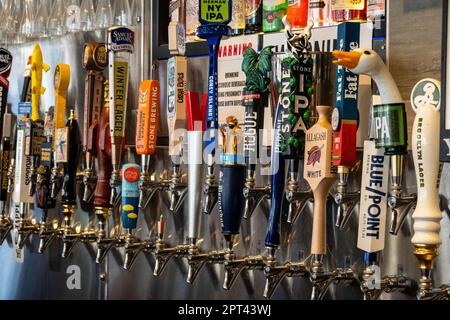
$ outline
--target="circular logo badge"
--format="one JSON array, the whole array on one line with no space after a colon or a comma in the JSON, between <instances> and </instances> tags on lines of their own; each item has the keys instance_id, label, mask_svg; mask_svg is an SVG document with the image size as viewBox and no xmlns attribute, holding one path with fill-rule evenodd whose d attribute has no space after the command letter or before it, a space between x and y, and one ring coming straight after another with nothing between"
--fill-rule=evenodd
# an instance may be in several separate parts
<instances>
[{"instance_id":1,"label":"circular logo badge","mask_svg":"<svg viewBox=\"0 0 450 320\"><path fill-rule=\"evenodd\" d=\"M128 167L130 168L126 168L123 174L124 174L124 178L127 182L131 183L134 183L138 181L139 179L139 172L137 168L135 167Z\"/></svg>"},{"instance_id":2,"label":"circular logo badge","mask_svg":"<svg viewBox=\"0 0 450 320\"><path fill-rule=\"evenodd\" d=\"M94 58L98 66L103 69L104 68L107 66L107 51L105 45L101 44L95 49L94 56Z\"/></svg>"},{"instance_id":3,"label":"circular logo badge","mask_svg":"<svg viewBox=\"0 0 450 320\"><path fill-rule=\"evenodd\" d=\"M340 123L341 125L340 117L340 113L338 108L334 108L332 115L332 127L333 131L337 131L340 130Z\"/></svg>"},{"instance_id":4,"label":"circular logo badge","mask_svg":"<svg viewBox=\"0 0 450 320\"><path fill-rule=\"evenodd\" d=\"M415 111L422 107L432 106L439 110L441 106L441 85L439 81L434 79L423 79L417 83L412 92L411 99L412 106Z\"/></svg>"},{"instance_id":5,"label":"circular logo badge","mask_svg":"<svg viewBox=\"0 0 450 320\"><path fill-rule=\"evenodd\" d=\"M11 70L12 62L13 57L9 51L3 48L0 48L0 75L2 75L5 77L9 76L10 70Z\"/></svg>"}]
</instances>

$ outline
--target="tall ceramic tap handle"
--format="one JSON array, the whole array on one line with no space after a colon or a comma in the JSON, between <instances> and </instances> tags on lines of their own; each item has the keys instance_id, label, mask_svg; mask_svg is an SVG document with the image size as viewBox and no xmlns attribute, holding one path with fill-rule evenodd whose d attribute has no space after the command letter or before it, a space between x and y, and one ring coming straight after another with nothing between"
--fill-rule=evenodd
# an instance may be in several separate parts
<instances>
[{"instance_id":1,"label":"tall ceramic tap handle","mask_svg":"<svg viewBox=\"0 0 450 320\"><path fill-rule=\"evenodd\" d=\"M327 106L317 106L317 110L319 114L319 120L312 128L307 131L305 149L305 159L304 178L310 185L314 195L314 214L311 253L314 255L326 255L326 204L329 191L335 179L335 175L331 166L332 142L332 129L329 121L330 113L330 108Z\"/></svg>"},{"instance_id":2,"label":"tall ceramic tap handle","mask_svg":"<svg viewBox=\"0 0 450 320\"><path fill-rule=\"evenodd\" d=\"M424 79L417 84L413 91L411 100L413 108L416 113L412 135L412 148L417 181L417 194L418 196L416 209L413 215L414 223L414 235L412 239L412 243L417 246L431 246L436 247L441 244L440 233L440 222L442 215L439 205L439 197L438 188L440 164L439 159L440 119L440 83L432 79Z\"/></svg>"}]
</instances>

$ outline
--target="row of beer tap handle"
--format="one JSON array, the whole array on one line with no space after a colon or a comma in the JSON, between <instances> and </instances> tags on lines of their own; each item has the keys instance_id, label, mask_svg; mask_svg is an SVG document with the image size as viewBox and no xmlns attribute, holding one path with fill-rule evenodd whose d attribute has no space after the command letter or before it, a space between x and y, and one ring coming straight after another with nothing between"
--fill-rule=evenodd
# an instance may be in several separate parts
<instances>
[{"instance_id":1,"label":"row of beer tap handle","mask_svg":"<svg viewBox=\"0 0 450 320\"><path fill-rule=\"evenodd\" d=\"M450 287L433 288L432 277L433 261L438 255L441 214L437 187L439 172L438 142L440 87L438 82L428 79L420 82L413 91L412 104L417 115L413 130L413 153L418 179L418 196L402 195L403 160L407 150L406 110L396 84L380 57L371 49L333 51L338 75L350 82L338 90L354 89L358 74L371 75L381 93L381 104L374 106L374 135L364 144L362 192L347 192L348 177L356 163L351 156L346 163L335 150L349 148L356 155L356 102L347 101L343 107L331 100L328 85L331 80L332 54L311 52L310 34L295 35L286 27L290 56L281 61L282 76L279 97L274 104L274 131L271 158L271 185L257 186L255 163L261 154L259 134L265 107L278 93L270 90L273 55L272 46L259 52L247 47L242 68L247 77L243 95L245 124L243 129L234 115L229 115L220 127L218 119L218 53L221 37L228 32L227 22L212 24L202 22L197 34L208 41L210 50L208 95L185 90L188 77L186 56L175 56L168 61L167 113L169 132L169 155L173 163L170 178L157 181L151 173L150 158L156 154L160 107L160 85L156 80L142 80L138 95L135 152L142 157L140 166L125 151L126 129L129 61L134 49L134 31L124 27L114 27L108 30L108 44L90 42L85 45L83 63L86 73L83 127L72 109L66 122L66 103L70 78L70 66L60 63L55 70L55 107L47 111L43 122L39 117L43 73L51 68L44 63L40 47L36 43L27 69L16 130L16 143L10 143L11 133L4 130L2 138L2 178L7 177L7 190L1 193L0 244L13 229L15 252L23 250L29 238L35 234L40 238L39 252L43 254L55 238L63 241L62 258L68 258L77 244L97 244L96 262L101 265L112 248L124 250L123 269L130 270L140 253L152 254L155 259L154 276L161 276L171 259L185 259L188 265L187 283L193 283L205 265L223 265L224 275L223 289L230 290L243 270L263 271L266 279L264 297L270 298L282 280L288 277L308 277L312 284L312 299L323 299L331 285L347 285L359 282L365 299L377 299L383 292L414 291L420 299L449 299ZM419 284L402 274L381 278L378 271L379 255L384 248L384 220L387 216L382 207L388 202L392 212L391 233L397 234L408 212L415 208L413 242L421 271ZM364 251L365 268L362 273L347 266L325 270L327 203L332 198L337 205L337 228L344 229L351 213L362 198L360 214L367 216L359 226L358 247ZM283 200L289 202L287 223L294 224L309 202L315 204L310 255L305 261L280 263L277 252L281 245L280 223ZM140 239L135 235L139 215L152 207L152 200L159 192L168 192L171 213L186 211L186 240L179 244L166 243L166 213L161 214L156 227L156 238ZM268 199L270 203L265 243L266 251L256 256L239 257L236 253L242 219L250 219L258 206ZM217 206L226 247L201 252L200 221ZM79 202L92 205L96 218L96 228L84 228L74 222ZM301 190L299 163L304 161L304 178L310 186ZM349 23L338 27L352 36L357 25ZM57 209L62 212L59 221L50 221L49 211ZM31 218L32 207L43 212L40 223ZM391 192L387 200L388 168L391 167ZM219 133L222 137L221 153L215 149ZM11 114L3 111L4 123L11 123ZM187 176L182 170L182 157L186 158ZM330 191L337 180L337 192L331 196ZM298 96L307 102L299 108ZM79 196L76 183L84 187ZM110 80L105 80L104 72L107 68ZM207 160L203 159L204 150L208 151ZM337 112L330 114L333 103ZM368 199L373 202L366 209ZM112 226L112 220L121 224ZM421 170L425 165L426 175Z\"/></svg>"}]
</instances>

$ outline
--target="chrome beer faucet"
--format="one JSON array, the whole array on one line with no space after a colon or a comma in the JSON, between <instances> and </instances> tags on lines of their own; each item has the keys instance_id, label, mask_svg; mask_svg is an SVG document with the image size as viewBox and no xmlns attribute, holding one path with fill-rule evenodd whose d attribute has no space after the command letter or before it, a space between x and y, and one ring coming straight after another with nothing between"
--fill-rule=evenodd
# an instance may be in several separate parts
<instances>
[{"instance_id":1,"label":"chrome beer faucet","mask_svg":"<svg viewBox=\"0 0 450 320\"><path fill-rule=\"evenodd\" d=\"M345 228L351 216L351 214L357 204L359 203L361 194L360 192L348 192L347 188L350 171L348 167L340 166L338 169L338 174L337 191L334 195L334 200L337 206L336 227L342 230Z\"/></svg>"},{"instance_id":2,"label":"chrome beer faucet","mask_svg":"<svg viewBox=\"0 0 450 320\"><path fill-rule=\"evenodd\" d=\"M298 161L294 160L290 162L290 171L288 175L287 182L287 186L285 192L287 201L289 202L288 211L287 223L291 224L295 224L296 221L301 213L305 208L308 203L314 199L311 189L305 190L300 190L298 180L299 175L298 170Z\"/></svg>"}]
</instances>

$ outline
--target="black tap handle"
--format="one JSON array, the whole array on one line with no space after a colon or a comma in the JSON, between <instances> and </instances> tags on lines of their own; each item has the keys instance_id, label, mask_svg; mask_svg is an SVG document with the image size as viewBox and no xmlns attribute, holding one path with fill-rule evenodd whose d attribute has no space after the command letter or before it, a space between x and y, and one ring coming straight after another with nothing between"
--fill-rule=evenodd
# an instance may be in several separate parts
<instances>
[{"instance_id":1,"label":"black tap handle","mask_svg":"<svg viewBox=\"0 0 450 320\"><path fill-rule=\"evenodd\" d=\"M77 195L76 188L76 175L78 167L80 156L81 146L81 142L78 122L72 114L71 117L67 123L66 130L67 128L67 162L64 163L64 171L65 173L62 190L62 205L76 205L76 199Z\"/></svg>"}]
</instances>

